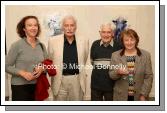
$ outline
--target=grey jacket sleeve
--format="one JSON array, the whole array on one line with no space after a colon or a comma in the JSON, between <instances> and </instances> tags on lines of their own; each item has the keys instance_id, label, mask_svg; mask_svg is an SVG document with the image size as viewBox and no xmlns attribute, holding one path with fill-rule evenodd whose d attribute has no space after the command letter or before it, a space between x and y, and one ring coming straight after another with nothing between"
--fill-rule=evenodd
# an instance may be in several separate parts
<instances>
[{"instance_id":1,"label":"grey jacket sleeve","mask_svg":"<svg viewBox=\"0 0 167 113\"><path fill-rule=\"evenodd\" d=\"M18 51L19 48L17 44L15 43L13 44L12 44L8 53L6 57L5 66L5 71L8 73L13 74L11 75L15 74L13 75L18 75L18 72L20 70L15 67L16 59L17 59L19 52L18 54L19 49Z\"/></svg>"},{"instance_id":2,"label":"grey jacket sleeve","mask_svg":"<svg viewBox=\"0 0 167 113\"><path fill-rule=\"evenodd\" d=\"M117 75L117 70L113 68L113 66L118 64L120 62L116 62L119 61L115 58L117 58L116 54L112 54L111 60L110 63L109 75L111 79L116 80L120 78L121 77L118 73Z\"/></svg>"},{"instance_id":3,"label":"grey jacket sleeve","mask_svg":"<svg viewBox=\"0 0 167 113\"><path fill-rule=\"evenodd\" d=\"M146 65L145 69L144 82L142 86L142 88L140 94L144 95L145 97L149 96L150 91L151 91L153 79L153 74L152 70L151 57L149 53L146 55Z\"/></svg>"}]
</instances>

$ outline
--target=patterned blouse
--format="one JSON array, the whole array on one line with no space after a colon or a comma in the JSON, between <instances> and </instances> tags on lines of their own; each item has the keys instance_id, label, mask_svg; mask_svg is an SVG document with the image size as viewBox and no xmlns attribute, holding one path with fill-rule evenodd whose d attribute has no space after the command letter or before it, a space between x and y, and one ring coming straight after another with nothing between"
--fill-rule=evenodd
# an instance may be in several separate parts
<instances>
[{"instance_id":1,"label":"patterned blouse","mask_svg":"<svg viewBox=\"0 0 167 113\"><path fill-rule=\"evenodd\" d=\"M127 62L127 67L129 71L128 78L129 87L128 88L128 96L134 96L134 71L135 61L135 57L137 56L126 56Z\"/></svg>"}]
</instances>

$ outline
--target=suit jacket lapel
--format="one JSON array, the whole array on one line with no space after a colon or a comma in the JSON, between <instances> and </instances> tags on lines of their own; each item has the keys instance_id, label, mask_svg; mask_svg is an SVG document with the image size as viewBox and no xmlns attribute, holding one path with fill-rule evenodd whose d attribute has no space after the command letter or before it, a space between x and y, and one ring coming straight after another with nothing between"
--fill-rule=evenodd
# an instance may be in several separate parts
<instances>
[{"instance_id":1,"label":"suit jacket lapel","mask_svg":"<svg viewBox=\"0 0 167 113\"><path fill-rule=\"evenodd\" d=\"M56 44L55 46L58 48L59 53L56 54L59 54L60 58L59 57L60 61L59 65L61 66L61 71L63 68L63 64L62 66L63 62L63 57L64 43L64 34L61 38L60 36L61 39L59 43L59 48Z\"/></svg>"},{"instance_id":2,"label":"suit jacket lapel","mask_svg":"<svg viewBox=\"0 0 167 113\"><path fill-rule=\"evenodd\" d=\"M141 62L141 57L137 55L135 59L135 60L134 73L136 73L137 69L138 65L139 66Z\"/></svg>"},{"instance_id":3,"label":"suit jacket lapel","mask_svg":"<svg viewBox=\"0 0 167 113\"><path fill-rule=\"evenodd\" d=\"M120 56L121 62L123 65L127 65L126 56L124 55L122 56Z\"/></svg>"},{"instance_id":4,"label":"suit jacket lapel","mask_svg":"<svg viewBox=\"0 0 167 113\"><path fill-rule=\"evenodd\" d=\"M76 43L78 56L78 64L81 65L81 55L82 51L81 46L83 46L79 40L77 36L76 39Z\"/></svg>"}]
</instances>

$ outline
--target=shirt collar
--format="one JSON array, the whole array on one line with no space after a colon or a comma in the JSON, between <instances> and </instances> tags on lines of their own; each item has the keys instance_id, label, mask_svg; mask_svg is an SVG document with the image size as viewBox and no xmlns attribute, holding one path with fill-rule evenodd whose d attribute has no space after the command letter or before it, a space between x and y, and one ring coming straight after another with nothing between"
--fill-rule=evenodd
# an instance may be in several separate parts
<instances>
[{"instance_id":1,"label":"shirt collar","mask_svg":"<svg viewBox=\"0 0 167 113\"><path fill-rule=\"evenodd\" d=\"M113 39L112 39L109 44L109 45L113 47L114 41L113 43ZM102 40L100 42L100 46L102 46L104 44Z\"/></svg>"},{"instance_id":2,"label":"shirt collar","mask_svg":"<svg viewBox=\"0 0 167 113\"><path fill-rule=\"evenodd\" d=\"M64 36L64 43L69 43L65 35ZM74 39L72 43L72 44L76 42L75 36L74 34Z\"/></svg>"}]
</instances>

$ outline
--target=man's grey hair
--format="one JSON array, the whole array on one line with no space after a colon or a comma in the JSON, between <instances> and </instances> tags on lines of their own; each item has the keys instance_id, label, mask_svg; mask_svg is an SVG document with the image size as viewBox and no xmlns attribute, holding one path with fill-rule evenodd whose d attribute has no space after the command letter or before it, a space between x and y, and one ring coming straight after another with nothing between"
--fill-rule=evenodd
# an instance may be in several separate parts
<instances>
[{"instance_id":1,"label":"man's grey hair","mask_svg":"<svg viewBox=\"0 0 167 113\"><path fill-rule=\"evenodd\" d=\"M107 27L111 28L112 31L114 31L115 27L113 24L109 23L104 23L100 25L100 30L101 32L102 28L107 26Z\"/></svg>"},{"instance_id":2,"label":"man's grey hair","mask_svg":"<svg viewBox=\"0 0 167 113\"><path fill-rule=\"evenodd\" d=\"M68 19L72 19L77 27L77 21L75 17L71 15L67 15L62 19L61 26L63 29L64 22Z\"/></svg>"}]
</instances>

